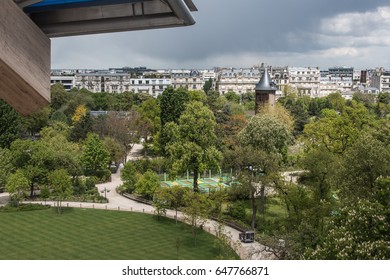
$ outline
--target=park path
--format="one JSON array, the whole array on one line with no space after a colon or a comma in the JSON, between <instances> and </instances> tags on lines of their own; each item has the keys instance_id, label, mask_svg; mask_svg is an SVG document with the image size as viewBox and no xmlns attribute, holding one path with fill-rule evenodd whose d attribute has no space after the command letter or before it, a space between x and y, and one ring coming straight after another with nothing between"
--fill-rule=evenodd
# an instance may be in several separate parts
<instances>
[{"instance_id":1,"label":"park path","mask_svg":"<svg viewBox=\"0 0 390 280\"><path fill-rule=\"evenodd\" d=\"M65 207L102 209L116 211L127 211L144 213L149 214L155 214L155 210L153 206L137 202L120 195L116 190L123 182L120 177L120 168L116 174L112 174L111 181L106 183L96 185L100 193L108 199L109 203L97 203L75 202L68 202L66 201L61 204ZM252 260L262 260L273 259L272 253L266 252L265 247L257 242L251 243L241 243L239 240L239 231L228 226L223 226L223 231L230 239L230 243L240 257L241 259ZM204 230L214 235L217 233L218 223L213 220L207 220L203 226ZM142 145L136 144L129 155L127 160L131 160L140 157L140 152L142 149ZM175 218L175 210L168 210L166 216L173 219ZM178 212L178 220L186 222L183 213ZM44 204L55 205L56 201L46 201ZM36 203L43 203L41 202L33 202Z\"/></svg>"}]
</instances>

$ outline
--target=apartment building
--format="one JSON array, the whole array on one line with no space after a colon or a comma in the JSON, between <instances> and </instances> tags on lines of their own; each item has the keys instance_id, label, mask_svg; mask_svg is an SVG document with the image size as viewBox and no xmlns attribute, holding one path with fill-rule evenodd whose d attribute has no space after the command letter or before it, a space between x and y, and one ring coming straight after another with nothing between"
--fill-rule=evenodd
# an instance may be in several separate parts
<instances>
[{"instance_id":1,"label":"apartment building","mask_svg":"<svg viewBox=\"0 0 390 280\"><path fill-rule=\"evenodd\" d=\"M220 70L217 76L216 86L216 90L223 94L230 92L234 92L238 94L248 93L250 92L254 92L255 86L258 82L261 75L261 71L257 68L239 69L231 68L229 69L224 69Z\"/></svg>"},{"instance_id":2,"label":"apartment building","mask_svg":"<svg viewBox=\"0 0 390 280\"><path fill-rule=\"evenodd\" d=\"M75 87L80 90L81 89L86 89L94 93L99 92L118 93L122 93L130 90L130 79L131 75L127 73L114 73L106 71L95 71L97 72L83 73L78 73L75 75L76 83Z\"/></svg>"},{"instance_id":3,"label":"apartment building","mask_svg":"<svg viewBox=\"0 0 390 280\"><path fill-rule=\"evenodd\" d=\"M290 85L298 90L299 95L304 95L312 97L320 97L320 71L318 67L288 67L288 71L289 83Z\"/></svg>"},{"instance_id":4,"label":"apartment building","mask_svg":"<svg viewBox=\"0 0 390 280\"><path fill-rule=\"evenodd\" d=\"M201 72L200 70L171 70L170 73L171 78L172 82L172 86L175 88L183 87L189 90L202 90L205 82L204 77Z\"/></svg>"},{"instance_id":5,"label":"apartment building","mask_svg":"<svg viewBox=\"0 0 390 280\"><path fill-rule=\"evenodd\" d=\"M371 86L376 88L379 89L380 92L390 92L390 71L386 70L383 68L378 68L373 73L371 79Z\"/></svg>"},{"instance_id":6,"label":"apartment building","mask_svg":"<svg viewBox=\"0 0 390 280\"><path fill-rule=\"evenodd\" d=\"M157 97L158 95L162 94L165 89L172 84L172 82L170 78L166 76L155 75L151 76L145 75L146 76L142 76L135 78L130 79L130 90L128 91L131 91L135 93L144 93L152 95L153 97Z\"/></svg>"}]
</instances>

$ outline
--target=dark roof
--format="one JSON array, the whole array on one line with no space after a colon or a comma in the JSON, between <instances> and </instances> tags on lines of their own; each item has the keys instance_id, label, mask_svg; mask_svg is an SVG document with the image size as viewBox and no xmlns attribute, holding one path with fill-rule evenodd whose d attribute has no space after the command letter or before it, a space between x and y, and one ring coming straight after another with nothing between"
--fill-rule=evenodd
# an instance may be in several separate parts
<instances>
[{"instance_id":1,"label":"dark roof","mask_svg":"<svg viewBox=\"0 0 390 280\"><path fill-rule=\"evenodd\" d=\"M260 80L255 89L257 91L276 91L277 89L268 72L267 68L265 68L264 71L263 75Z\"/></svg>"}]
</instances>

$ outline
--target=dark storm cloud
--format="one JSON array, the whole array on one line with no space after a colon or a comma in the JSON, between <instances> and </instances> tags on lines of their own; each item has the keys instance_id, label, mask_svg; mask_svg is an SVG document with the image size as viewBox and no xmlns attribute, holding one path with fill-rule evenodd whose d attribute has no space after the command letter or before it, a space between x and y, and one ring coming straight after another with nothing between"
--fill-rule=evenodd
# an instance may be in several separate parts
<instances>
[{"instance_id":1,"label":"dark storm cloud","mask_svg":"<svg viewBox=\"0 0 390 280\"><path fill-rule=\"evenodd\" d=\"M77 67L81 67L80 63L86 63L85 68L99 66L104 67L129 65L130 66L144 65L152 67L168 68L181 67L210 67L214 64L224 60L226 65L239 63L239 61L226 61L233 58L247 60L258 59L269 58L272 64L273 56L279 55L288 57L303 55L323 51L323 56L330 55L335 48L342 47L341 53L354 54L353 50L347 51L352 47L374 44L378 39L372 38L371 43L363 40L353 39L354 35L370 29L366 24L371 23L369 17L375 17L378 7L389 5L387 1L375 0L367 1L343 0L193 0L200 11L192 13L197 22L195 26L177 28L132 32L61 39L55 39L53 46L53 64L59 67L64 64L70 64L73 60ZM346 24L350 24L350 28L345 34L341 34L344 17ZM348 19L358 20L363 17L359 24L355 24ZM337 38L341 35L350 36L345 38ZM254 65L260 61L253 61ZM344 40L338 43L337 39Z\"/></svg>"}]
</instances>

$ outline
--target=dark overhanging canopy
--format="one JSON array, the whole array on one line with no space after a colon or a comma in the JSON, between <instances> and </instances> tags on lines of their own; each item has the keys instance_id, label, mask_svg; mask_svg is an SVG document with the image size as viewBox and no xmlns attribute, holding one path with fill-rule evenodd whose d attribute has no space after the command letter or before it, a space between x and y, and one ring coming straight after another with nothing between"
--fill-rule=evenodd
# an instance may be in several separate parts
<instances>
[{"instance_id":1,"label":"dark overhanging canopy","mask_svg":"<svg viewBox=\"0 0 390 280\"><path fill-rule=\"evenodd\" d=\"M38 26L49 37L56 37L91 34L126 31L161 28L184 26L192 25L196 22L191 15L191 11L197 11L196 7L191 0L40 0L15 0Z\"/></svg>"},{"instance_id":2,"label":"dark overhanging canopy","mask_svg":"<svg viewBox=\"0 0 390 280\"><path fill-rule=\"evenodd\" d=\"M198 10L191 0L1 0L0 17L0 97L23 115L27 115L37 111L50 103L50 67L51 45L50 38L67 36L117 32L193 25L195 22L190 12Z\"/></svg>"}]
</instances>

